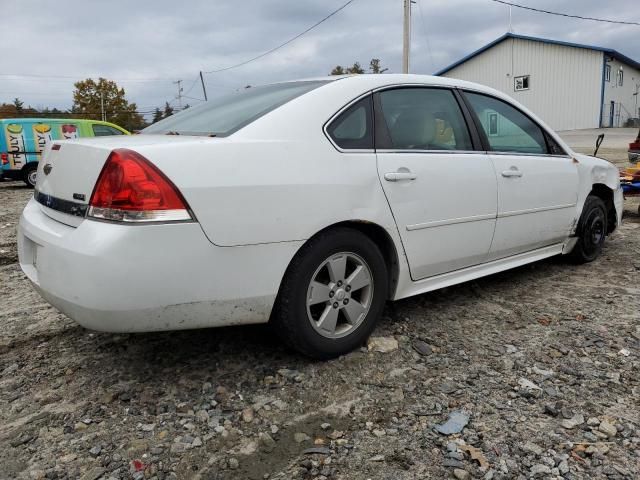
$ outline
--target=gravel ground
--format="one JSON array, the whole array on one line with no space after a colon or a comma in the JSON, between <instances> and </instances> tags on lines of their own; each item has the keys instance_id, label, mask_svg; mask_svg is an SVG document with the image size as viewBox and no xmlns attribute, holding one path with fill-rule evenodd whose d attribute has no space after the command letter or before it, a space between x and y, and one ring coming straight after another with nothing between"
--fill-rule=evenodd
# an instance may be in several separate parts
<instances>
[{"instance_id":1,"label":"gravel ground","mask_svg":"<svg viewBox=\"0 0 640 480\"><path fill-rule=\"evenodd\" d=\"M627 202L625 224L608 240L603 256L592 264L575 267L554 259L391 304L368 347L327 363L312 362L284 350L263 326L156 334L117 335L89 332L55 311L36 294L19 269L14 235L20 212L31 192L18 183L0 183L0 478L97 479L358 479L491 478L631 479L640 477L640 284L640 220L637 202Z\"/></svg>"}]
</instances>

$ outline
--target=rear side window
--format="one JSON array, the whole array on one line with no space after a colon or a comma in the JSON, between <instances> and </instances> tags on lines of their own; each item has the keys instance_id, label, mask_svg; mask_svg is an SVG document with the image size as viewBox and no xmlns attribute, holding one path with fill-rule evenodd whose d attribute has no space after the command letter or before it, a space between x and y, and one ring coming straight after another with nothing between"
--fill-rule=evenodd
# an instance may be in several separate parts
<instances>
[{"instance_id":1,"label":"rear side window","mask_svg":"<svg viewBox=\"0 0 640 480\"><path fill-rule=\"evenodd\" d=\"M107 125L97 124L92 124L92 129L95 136L104 136L121 135L125 134L123 132L115 128L111 127Z\"/></svg>"},{"instance_id":2,"label":"rear side window","mask_svg":"<svg viewBox=\"0 0 640 480\"><path fill-rule=\"evenodd\" d=\"M460 108L452 92L448 89L415 87L387 90L380 93L380 101L382 112L387 129L390 145L385 145L381 147L406 150L455 150L464 151L473 149L471 140L467 126Z\"/></svg>"},{"instance_id":3,"label":"rear side window","mask_svg":"<svg viewBox=\"0 0 640 480\"><path fill-rule=\"evenodd\" d=\"M371 97L367 96L357 102L342 113L328 126L327 132L336 145L344 149L373 149L373 123L372 116Z\"/></svg>"},{"instance_id":4,"label":"rear side window","mask_svg":"<svg viewBox=\"0 0 640 480\"><path fill-rule=\"evenodd\" d=\"M548 154L544 131L527 116L514 107L503 101L492 97L480 94L466 92L464 93L477 117L486 136L491 151L502 152L510 152L530 154Z\"/></svg>"}]
</instances>

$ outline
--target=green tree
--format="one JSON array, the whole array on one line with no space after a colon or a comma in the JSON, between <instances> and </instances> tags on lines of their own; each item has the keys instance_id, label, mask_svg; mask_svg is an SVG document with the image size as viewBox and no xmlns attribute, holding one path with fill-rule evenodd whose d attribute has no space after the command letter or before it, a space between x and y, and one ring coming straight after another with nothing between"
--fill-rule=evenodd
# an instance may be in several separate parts
<instances>
[{"instance_id":1,"label":"green tree","mask_svg":"<svg viewBox=\"0 0 640 480\"><path fill-rule=\"evenodd\" d=\"M329 75L359 74L364 74L365 70L364 69L359 62L354 62L353 66L347 67L341 66L339 65L333 68ZM382 68L379 59L374 58L370 60L369 72L375 74L383 73L389 69L387 68Z\"/></svg>"},{"instance_id":2,"label":"green tree","mask_svg":"<svg viewBox=\"0 0 640 480\"><path fill-rule=\"evenodd\" d=\"M155 123L163 119L163 115L162 111L158 108L156 106L152 120L152 123Z\"/></svg>"},{"instance_id":3,"label":"green tree","mask_svg":"<svg viewBox=\"0 0 640 480\"><path fill-rule=\"evenodd\" d=\"M15 106L16 112L20 114L21 113L23 112L23 108L24 102L19 99L20 98L15 98L13 104Z\"/></svg>"},{"instance_id":4,"label":"green tree","mask_svg":"<svg viewBox=\"0 0 640 480\"><path fill-rule=\"evenodd\" d=\"M370 60L370 65L369 69L370 73L375 74L380 74L385 72L388 71L388 68L382 68L380 64L380 59L374 58Z\"/></svg>"},{"instance_id":5,"label":"green tree","mask_svg":"<svg viewBox=\"0 0 640 480\"><path fill-rule=\"evenodd\" d=\"M145 124L143 117L138 113L136 104L128 102L125 96L125 90L112 81L101 77L96 81L91 78L74 83L72 112L82 118L101 119L102 105L104 109L106 120L119 125L129 130L136 130L142 128Z\"/></svg>"},{"instance_id":6,"label":"green tree","mask_svg":"<svg viewBox=\"0 0 640 480\"><path fill-rule=\"evenodd\" d=\"M168 102L165 102L164 112L163 114L163 118L166 118L170 116L174 113L174 110Z\"/></svg>"}]
</instances>

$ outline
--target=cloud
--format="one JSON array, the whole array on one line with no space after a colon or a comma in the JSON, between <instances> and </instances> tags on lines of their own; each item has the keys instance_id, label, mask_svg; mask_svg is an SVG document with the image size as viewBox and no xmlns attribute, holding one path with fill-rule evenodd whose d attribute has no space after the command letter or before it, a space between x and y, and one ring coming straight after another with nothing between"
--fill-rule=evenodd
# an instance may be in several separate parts
<instances>
[{"instance_id":1,"label":"cloud","mask_svg":"<svg viewBox=\"0 0 640 480\"><path fill-rule=\"evenodd\" d=\"M180 2L173 0L112 0L108 2L87 1L75 4L55 3L48 0L20 0L20 8L3 9L3 74L69 75L78 81L89 75L101 75L116 81L126 89L128 99L136 102L140 110L149 110L175 99L177 86L171 82L182 78L187 103L197 103L202 96L197 72L226 67L260 54L299 33L342 4L346 0L243 0L192 0ZM240 68L205 76L210 97L249 84L258 84L285 79L325 75L337 64L346 65L358 61L365 66L374 56L393 72L400 72L402 41L402 0L355 0L352 4L306 35L274 53ZM418 0L413 6L413 19L411 68L414 73L432 73L503 34L508 28L509 8L488 0ZM604 24L541 14L512 8L512 26L517 33L615 48L631 58L640 59L639 27ZM18 96L29 105L69 108L72 101L73 79L51 78L19 78L0 76L0 101L9 101ZM608 2L597 0L538 0L534 7L581 15L628 20L637 18L637 0L619 0Z\"/></svg>"}]
</instances>

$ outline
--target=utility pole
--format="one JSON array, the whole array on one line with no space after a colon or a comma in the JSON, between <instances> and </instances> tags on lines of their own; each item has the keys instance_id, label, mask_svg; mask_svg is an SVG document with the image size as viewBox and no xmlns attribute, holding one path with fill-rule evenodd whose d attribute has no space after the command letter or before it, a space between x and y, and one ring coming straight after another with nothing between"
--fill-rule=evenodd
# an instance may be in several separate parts
<instances>
[{"instance_id":1,"label":"utility pole","mask_svg":"<svg viewBox=\"0 0 640 480\"><path fill-rule=\"evenodd\" d=\"M204 97L205 101L208 101L207 96L203 75L202 71L199 72L199 73L202 86Z\"/></svg>"},{"instance_id":2,"label":"utility pole","mask_svg":"<svg viewBox=\"0 0 640 480\"><path fill-rule=\"evenodd\" d=\"M411 30L411 4L412 0L404 0L404 11L403 34L403 47L402 70L403 73L409 73L409 58L410 52Z\"/></svg>"},{"instance_id":3,"label":"utility pole","mask_svg":"<svg viewBox=\"0 0 640 480\"><path fill-rule=\"evenodd\" d=\"M182 111L182 102L181 104L182 92L183 90L181 85L182 81L183 80L178 80L172 83L179 85L178 86L178 93L177 98L180 111L181 109Z\"/></svg>"}]
</instances>

